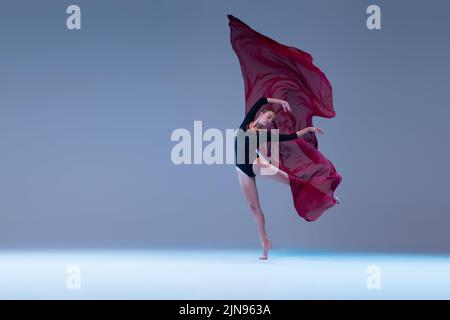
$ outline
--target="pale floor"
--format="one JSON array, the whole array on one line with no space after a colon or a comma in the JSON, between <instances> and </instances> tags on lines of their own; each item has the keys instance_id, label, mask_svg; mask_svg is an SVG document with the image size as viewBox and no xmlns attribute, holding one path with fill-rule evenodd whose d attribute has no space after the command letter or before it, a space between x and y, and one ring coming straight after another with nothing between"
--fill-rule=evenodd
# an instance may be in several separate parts
<instances>
[{"instance_id":1,"label":"pale floor","mask_svg":"<svg viewBox=\"0 0 450 320\"><path fill-rule=\"evenodd\" d=\"M435 255L336 254L284 251L273 251L268 261L258 261L259 251L217 250L97 250L72 251L0 251L0 299L450 299L450 257Z\"/></svg>"}]
</instances>

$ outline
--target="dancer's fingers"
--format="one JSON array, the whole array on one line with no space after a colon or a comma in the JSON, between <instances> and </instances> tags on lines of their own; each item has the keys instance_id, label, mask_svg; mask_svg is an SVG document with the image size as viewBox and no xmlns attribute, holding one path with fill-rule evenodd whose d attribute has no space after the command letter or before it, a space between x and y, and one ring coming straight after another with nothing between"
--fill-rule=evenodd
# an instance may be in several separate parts
<instances>
[{"instance_id":1,"label":"dancer's fingers","mask_svg":"<svg viewBox=\"0 0 450 320\"><path fill-rule=\"evenodd\" d=\"M291 108L288 102L284 102L283 104L282 102L282 106L285 112L289 112L287 111L291 112Z\"/></svg>"},{"instance_id":2,"label":"dancer's fingers","mask_svg":"<svg viewBox=\"0 0 450 320\"><path fill-rule=\"evenodd\" d=\"M315 129L314 127L315 131L320 133L323 134L324 132L321 128L315 127Z\"/></svg>"}]
</instances>

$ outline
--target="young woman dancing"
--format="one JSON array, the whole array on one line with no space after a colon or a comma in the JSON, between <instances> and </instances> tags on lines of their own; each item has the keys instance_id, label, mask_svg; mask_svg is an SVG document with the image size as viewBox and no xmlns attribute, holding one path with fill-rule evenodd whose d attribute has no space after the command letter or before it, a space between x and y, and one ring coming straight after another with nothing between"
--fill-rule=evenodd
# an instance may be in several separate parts
<instances>
[{"instance_id":1,"label":"young woman dancing","mask_svg":"<svg viewBox=\"0 0 450 320\"><path fill-rule=\"evenodd\" d=\"M275 112L271 110L263 110L255 120L256 114L262 106L269 103L280 104L285 112L292 112L288 102L281 99L261 97L251 108L240 125L235 140L235 163L241 188L248 203L255 219L261 242L263 251L260 259L267 259L269 251L272 245L268 238L265 228L265 218L261 208L255 180L255 176L264 176L287 185L289 185L289 175L267 161L264 157L267 153L267 142L271 142L276 139L281 142L296 139L309 132L317 132L323 134L323 130L317 127L308 127L290 134L273 134L268 129L270 125L275 118ZM248 139L255 139L257 148L259 152L252 152ZM261 130L267 130L262 134L266 135L260 137ZM259 138L266 137L265 141ZM267 174L262 174L262 169Z\"/></svg>"}]
</instances>

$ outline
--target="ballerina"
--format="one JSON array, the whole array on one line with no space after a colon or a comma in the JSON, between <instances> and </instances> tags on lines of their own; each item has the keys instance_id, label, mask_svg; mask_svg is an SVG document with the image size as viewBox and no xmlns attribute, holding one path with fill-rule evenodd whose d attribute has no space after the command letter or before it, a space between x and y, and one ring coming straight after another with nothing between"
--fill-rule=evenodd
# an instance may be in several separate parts
<instances>
[{"instance_id":1,"label":"ballerina","mask_svg":"<svg viewBox=\"0 0 450 320\"><path fill-rule=\"evenodd\" d=\"M314 64L312 55L295 47L280 43L254 30L238 18L228 14L231 45L238 59L244 83L245 93L245 109L247 113L238 134L256 135L257 144L252 144L252 151L259 150L252 157L236 164L240 183L256 220L263 247L262 259L266 259L271 245L266 233L264 215L260 207L256 186L255 177L261 175L289 185L294 207L299 217L309 222L315 221L329 209L341 202L335 195L336 190L342 181L342 177L328 158L319 151L317 133L323 134L322 130L313 126L313 117L333 118L336 114L333 105L332 86L324 73ZM266 132L269 127L288 134L278 136L278 141L270 145L280 148L274 153L277 157L270 164L262 154L268 154L266 144L258 141L259 133ZM257 112L265 103L278 104L276 109ZM269 133L267 141L272 137Z\"/></svg>"},{"instance_id":2,"label":"ballerina","mask_svg":"<svg viewBox=\"0 0 450 320\"><path fill-rule=\"evenodd\" d=\"M261 97L251 108L240 125L235 140L235 163L240 185L247 202L255 219L262 246L263 252L260 258L266 260L268 257L268 253L272 245L267 235L265 228L265 219L263 211L261 208L255 178L257 176L263 176L287 185L290 184L288 174L272 164L265 157L267 154L267 143L275 140L282 141L286 141L293 140L300 137L309 132L317 132L323 134L323 129L315 127L308 127L290 134L274 134L269 131L265 131L267 141L262 141L261 130L267 130L276 116L275 112L269 109L261 111L256 119L254 119L260 108L264 105L269 103L280 104L285 112L292 112L288 102L281 99ZM247 137L256 141L257 152L251 154L250 143L244 139ZM266 173L271 174L262 174L263 167ZM241 143L238 149L238 141ZM245 161L238 161L241 159Z\"/></svg>"}]
</instances>

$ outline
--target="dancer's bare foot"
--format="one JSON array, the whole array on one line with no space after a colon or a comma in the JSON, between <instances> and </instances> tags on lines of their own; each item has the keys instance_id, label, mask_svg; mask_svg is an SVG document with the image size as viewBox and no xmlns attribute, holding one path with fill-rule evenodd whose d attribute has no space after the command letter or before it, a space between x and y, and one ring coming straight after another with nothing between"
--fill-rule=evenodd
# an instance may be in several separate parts
<instances>
[{"instance_id":1,"label":"dancer's bare foot","mask_svg":"<svg viewBox=\"0 0 450 320\"><path fill-rule=\"evenodd\" d=\"M340 204L341 203L339 197L335 195L333 195L333 197L337 204Z\"/></svg>"},{"instance_id":2,"label":"dancer's bare foot","mask_svg":"<svg viewBox=\"0 0 450 320\"><path fill-rule=\"evenodd\" d=\"M258 259L263 260L267 260L268 258L268 253L270 249L272 246L271 242L269 240L265 240L262 245L263 247L263 255Z\"/></svg>"}]
</instances>

